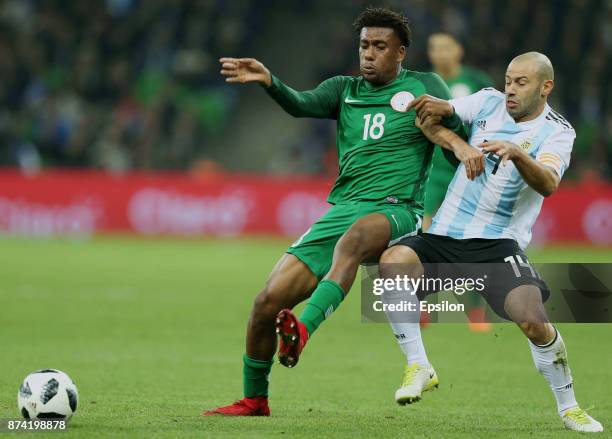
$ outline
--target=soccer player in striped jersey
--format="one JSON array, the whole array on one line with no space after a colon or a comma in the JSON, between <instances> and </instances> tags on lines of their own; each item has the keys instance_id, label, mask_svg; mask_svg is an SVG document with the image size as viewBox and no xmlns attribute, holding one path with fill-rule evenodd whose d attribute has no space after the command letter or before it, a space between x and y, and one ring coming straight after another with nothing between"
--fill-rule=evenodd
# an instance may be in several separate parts
<instances>
[{"instance_id":1,"label":"soccer player in striped jersey","mask_svg":"<svg viewBox=\"0 0 612 439\"><path fill-rule=\"evenodd\" d=\"M415 109L423 131L433 141L443 146L446 139L454 139L454 134L433 123L437 118L455 114L471 127L470 144L486 153L486 171L470 183L464 176L464 164L458 167L444 201L427 233L403 239L384 253L380 261L381 274L386 278L407 272L412 277L437 275L428 263L492 263L499 267L488 286L481 294L498 315L516 323L528 339L534 363L553 391L560 417L568 429L584 432L603 432L602 425L581 409L576 401L565 345L559 332L548 320L543 303L551 293L529 263L524 251L531 238L531 229L540 211L544 198L553 194L569 164L575 133L570 124L546 103L554 85L553 65L545 55L534 51L514 57L507 69L505 79L505 94L489 87L467 97L445 101L429 96L418 97L410 106ZM394 332L411 365L411 373L396 394L398 403L418 402L423 391L433 389L439 381L427 358L421 337L417 318L388 312ZM402 293L392 289L385 292L387 302L402 299L418 302L424 292Z\"/></svg>"}]
</instances>

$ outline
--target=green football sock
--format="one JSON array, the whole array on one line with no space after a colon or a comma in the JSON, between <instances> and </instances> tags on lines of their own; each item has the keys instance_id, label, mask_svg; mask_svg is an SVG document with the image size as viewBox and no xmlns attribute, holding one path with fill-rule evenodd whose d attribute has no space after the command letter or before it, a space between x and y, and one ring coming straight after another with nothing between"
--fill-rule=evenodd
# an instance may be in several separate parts
<instances>
[{"instance_id":1,"label":"green football sock","mask_svg":"<svg viewBox=\"0 0 612 439\"><path fill-rule=\"evenodd\" d=\"M249 358L245 353L243 356L243 386L244 396L250 398L258 396L268 396L269 376L273 361L259 360Z\"/></svg>"},{"instance_id":2,"label":"green football sock","mask_svg":"<svg viewBox=\"0 0 612 439\"><path fill-rule=\"evenodd\" d=\"M337 283L328 279L320 282L310 298L299 319L307 329L310 336L328 316L337 309L344 297L344 291Z\"/></svg>"}]
</instances>

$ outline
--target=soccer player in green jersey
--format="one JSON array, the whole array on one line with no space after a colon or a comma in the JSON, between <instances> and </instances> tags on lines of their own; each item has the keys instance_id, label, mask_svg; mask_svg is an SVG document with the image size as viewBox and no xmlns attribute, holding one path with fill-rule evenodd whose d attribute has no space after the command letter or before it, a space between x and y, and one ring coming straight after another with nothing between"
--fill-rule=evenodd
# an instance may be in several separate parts
<instances>
[{"instance_id":1,"label":"soccer player in green jersey","mask_svg":"<svg viewBox=\"0 0 612 439\"><path fill-rule=\"evenodd\" d=\"M453 35L443 32L437 32L430 35L428 39L428 57L433 69L444 81L449 88L452 98L457 98L470 95L486 87L491 87L493 83L492 79L485 73L462 64L464 49L462 45ZM427 232L433 218L444 199L447 190L453 178L456 168L455 164L446 160L440 147L436 147L433 154L432 169L426 186L423 225L423 230ZM492 325L486 321L484 302L478 294L468 295L467 300L470 301L468 315L468 327L475 332L488 332Z\"/></svg>"},{"instance_id":2,"label":"soccer player in green jersey","mask_svg":"<svg viewBox=\"0 0 612 439\"><path fill-rule=\"evenodd\" d=\"M318 327L340 304L352 285L361 262L377 259L391 242L418 232L421 222L424 192L434 146L415 125L415 112L406 112L409 102L420 95L429 94L444 99L450 98L449 90L437 75L406 70L401 67L412 37L405 16L385 9L368 7L355 21L354 26L359 35L360 77L338 76L325 80L313 90L298 92L283 83L260 62L251 58L221 58L221 73L229 83L258 82L284 110L293 116L337 119L339 174L328 199L332 207L286 251L273 269L264 288L256 297L247 327L246 353L243 357L244 398L231 405L208 411L204 415L267 416L270 412L267 399L269 376L277 343L276 331L279 335L279 361L288 368L295 365L306 342ZM473 179L483 171L483 154L456 141L457 147L448 147L457 159L466 165L468 177ZM454 115L441 120L442 124L454 132L463 134L462 122ZM299 320L289 309L310 297Z\"/></svg>"}]
</instances>

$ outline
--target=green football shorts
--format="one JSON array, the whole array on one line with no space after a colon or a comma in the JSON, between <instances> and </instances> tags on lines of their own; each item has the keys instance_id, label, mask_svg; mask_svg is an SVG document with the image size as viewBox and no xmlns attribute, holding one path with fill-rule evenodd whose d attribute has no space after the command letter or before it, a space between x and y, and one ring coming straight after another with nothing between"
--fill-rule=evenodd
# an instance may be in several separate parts
<instances>
[{"instance_id":1,"label":"green football shorts","mask_svg":"<svg viewBox=\"0 0 612 439\"><path fill-rule=\"evenodd\" d=\"M457 168L446 160L440 147L436 147L433 154L432 163L432 167L428 181L426 185L424 209L425 215L434 216L443 201L447 191Z\"/></svg>"},{"instance_id":2,"label":"green football shorts","mask_svg":"<svg viewBox=\"0 0 612 439\"><path fill-rule=\"evenodd\" d=\"M340 204L332 205L328 211L288 248L287 252L294 255L308 266L320 281L330 269L335 245L340 238L356 220L369 214L376 213L384 214L388 219L391 226L391 240L390 245L402 238L417 234L421 227L421 217L405 204L391 204L360 203L356 204Z\"/></svg>"}]
</instances>

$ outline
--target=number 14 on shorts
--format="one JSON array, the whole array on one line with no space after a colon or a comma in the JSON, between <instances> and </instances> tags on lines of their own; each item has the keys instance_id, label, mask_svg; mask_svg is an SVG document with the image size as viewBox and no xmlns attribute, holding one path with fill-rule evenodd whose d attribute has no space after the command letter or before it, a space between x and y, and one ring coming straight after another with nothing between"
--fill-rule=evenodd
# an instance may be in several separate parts
<instances>
[{"instance_id":1,"label":"number 14 on shorts","mask_svg":"<svg viewBox=\"0 0 612 439\"><path fill-rule=\"evenodd\" d=\"M523 262L523 259L521 255L513 255L505 258L504 257L504 261L510 263L516 277L522 277L521 273L520 268L521 267L529 269L532 278L540 278L539 274L534 270L532 266L526 258Z\"/></svg>"}]
</instances>

